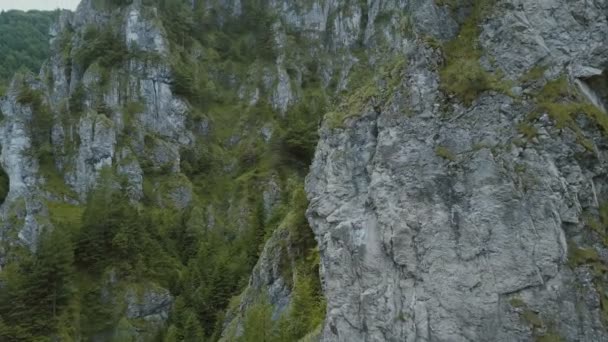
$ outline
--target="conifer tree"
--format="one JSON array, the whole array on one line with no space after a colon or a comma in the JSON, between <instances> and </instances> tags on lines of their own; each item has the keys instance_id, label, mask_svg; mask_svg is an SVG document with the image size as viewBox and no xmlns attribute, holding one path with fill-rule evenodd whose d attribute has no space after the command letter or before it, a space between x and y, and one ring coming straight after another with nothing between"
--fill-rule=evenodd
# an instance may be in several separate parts
<instances>
[{"instance_id":1,"label":"conifer tree","mask_svg":"<svg viewBox=\"0 0 608 342\"><path fill-rule=\"evenodd\" d=\"M52 318L52 322L55 322L62 308L66 306L72 293L72 279L74 272L73 264L74 259L72 242L62 228L58 227L50 231L43 234L39 248L36 254L36 260L31 275L28 277L29 295L38 300L40 307L41 315ZM52 325L47 328L52 329Z\"/></svg>"},{"instance_id":2,"label":"conifer tree","mask_svg":"<svg viewBox=\"0 0 608 342\"><path fill-rule=\"evenodd\" d=\"M183 341L188 342L200 342L204 341L204 332L194 312L190 311L187 313L186 318L184 325Z\"/></svg>"},{"instance_id":3,"label":"conifer tree","mask_svg":"<svg viewBox=\"0 0 608 342\"><path fill-rule=\"evenodd\" d=\"M243 335L240 340L242 342L269 342L273 340L273 331L272 308L267 299L263 296L261 300L248 309L245 318Z\"/></svg>"}]
</instances>

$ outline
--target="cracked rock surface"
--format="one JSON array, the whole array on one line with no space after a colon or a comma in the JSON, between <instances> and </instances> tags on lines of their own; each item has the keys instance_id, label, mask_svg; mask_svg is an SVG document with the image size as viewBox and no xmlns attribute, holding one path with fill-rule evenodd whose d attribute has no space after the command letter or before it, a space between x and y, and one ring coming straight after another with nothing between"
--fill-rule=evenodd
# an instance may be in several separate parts
<instances>
[{"instance_id":1,"label":"cracked rock surface","mask_svg":"<svg viewBox=\"0 0 608 342\"><path fill-rule=\"evenodd\" d=\"M588 230L583 213L595 211L608 195L606 136L593 123L581 122L583 134L594 142L593 151L583 149L573 131L559 128L546 116L532 123L538 133L534 139L522 142L518 126L534 108L534 98L484 92L468 108L447 100L439 88L438 67L442 64L441 54L421 43L408 56L408 65L391 100L380 106L362 108L359 116L347 119L342 128L325 123L320 132L321 137L306 185L310 203L307 215L320 246L323 282L328 305L322 341L527 341L554 335L568 341L608 341L601 312L598 288L589 268L573 266L569 256L575 245L589 245L602 255L606 248ZM571 80L578 78L577 70L603 69L606 57L597 55L606 48L605 1L576 3L556 0L531 3L520 1L499 1L492 15L481 26L482 46L513 81L544 57L549 75L566 74ZM581 57L580 43L596 51Z\"/></svg>"}]
</instances>

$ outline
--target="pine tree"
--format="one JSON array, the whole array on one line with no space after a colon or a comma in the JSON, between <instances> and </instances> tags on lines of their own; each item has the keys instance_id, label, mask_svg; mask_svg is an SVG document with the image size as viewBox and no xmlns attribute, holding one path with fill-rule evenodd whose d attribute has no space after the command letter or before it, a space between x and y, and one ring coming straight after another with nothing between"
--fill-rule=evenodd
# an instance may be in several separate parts
<instances>
[{"instance_id":1,"label":"pine tree","mask_svg":"<svg viewBox=\"0 0 608 342\"><path fill-rule=\"evenodd\" d=\"M168 329L163 339L163 342L178 342L181 340L178 334L178 330L175 325L171 325Z\"/></svg>"},{"instance_id":2,"label":"pine tree","mask_svg":"<svg viewBox=\"0 0 608 342\"><path fill-rule=\"evenodd\" d=\"M29 301L32 308L36 308L35 317L39 318L35 324L40 325L43 335L47 332L54 330L57 319L62 309L67 305L72 293L72 279L74 272L73 264L74 260L72 243L70 239L60 226L51 231L43 233L32 271L28 278L27 284Z\"/></svg>"},{"instance_id":3,"label":"pine tree","mask_svg":"<svg viewBox=\"0 0 608 342\"><path fill-rule=\"evenodd\" d=\"M0 296L0 316L2 320L0 327L0 338L12 341L31 340L38 336L52 336L55 331L59 317L71 298L73 283L73 248L70 238L60 226L51 231L44 231L40 238L36 254L29 256L25 255L22 259L8 266L2 274L5 286Z\"/></svg>"},{"instance_id":4,"label":"pine tree","mask_svg":"<svg viewBox=\"0 0 608 342\"><path fill-rule=\"evenodd\" d=\"M114 342L130 342L135 341L136 332L134 328L124 316L119 322L115 330L114 337L112 340Z\"/></svg>"},{"instance_id":5,"label":"pine tree","mask_svg":"<svg viewBox=\"0 0 608 342\"><path fill-rule=\"evenodd\" d=\"M186 316L186 319L184 324L184 328L183 341L188 342L200 342L204 341L204 337L205 335L203 330L194 312L190 311Z\"/></svg>"},{"instance_id":6,"label":"pine tree","mask_svg":"<svg viewBox=\"0 0 608 342\"><path fill-rule=\"evenodd\" d=\"M325 311L325 303L311 275L304 274L297 277L296 285L293 292L292 302L289 313L289 317L291 328L291 332L297 339L301 338L318 326L324 319Z\"/></svg>"},{"instance_id":7,"label":"pine tree","mask_svg":"<svg viewBox=\"0 0 608 342\"><path fill-rule=\"evenodd\" d=\"M134 213L125 195L116 191L114 184L114 179L110 170L104 169L101 174L99 184L95 190L90 196L88 203L83 215L82 226L76 242L76 248L75 252L76 258L80 267L89 271L98 272L109 262L113 260L107 256L115 256L114 251L113 241L116 235L120 230L121 225L127 224Z\"/></svg>"},{"instance_id":8,"label":"pine tree","mask_svg":"<svg viewBox=\"0 0 608 342\"><path fill-rule=\"evenodd\" d=\"M272 307L264 296L260 301L248 309L245 318L243 335L240 340L242 342L269 342L273 340L273 332Z\"/></svg>"},{"instance_id":9,"label":"pine tree","mask_svg":"<svg viewBox=\"0 0 608 342\"><path fill-rule=\"evenodd\" d=\"M19 264L16 263L10 264L0 274L3 285L2 291L0 291L0 341L30 341L33 337L27 328L30 324L29 316L29 309L25 300L27 297L27 290L24 285L26 281L24 271L25 267L30 261L26 259Z\"/></svg>"}]
</instances>

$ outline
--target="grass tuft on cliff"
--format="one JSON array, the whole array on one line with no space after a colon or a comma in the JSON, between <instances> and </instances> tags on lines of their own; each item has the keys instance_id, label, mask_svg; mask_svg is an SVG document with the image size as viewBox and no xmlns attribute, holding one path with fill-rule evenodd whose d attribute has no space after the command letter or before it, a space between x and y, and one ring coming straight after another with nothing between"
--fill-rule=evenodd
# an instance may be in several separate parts
<instances>
[{"instance_id":1,"label":"grass tuft on cliff","mask_svg":"<svg viewBox=\"0 0 608 342\"><path fill-rule=\"evenodd\" d=\"M458 36L444 45L444 64L440 70L441 88L446 93L453 95L468 106L482 93L486 91L495 91L510 94L511 83L505 81L499 72L491 73L485 70L480 63L483 52L478 40L480 32L479 25L483 18L491 10L495 0L474 1L470 15L462 25ZM454 6L452 1L442 1L450 6Z\"/></svg>"}]
</instances>

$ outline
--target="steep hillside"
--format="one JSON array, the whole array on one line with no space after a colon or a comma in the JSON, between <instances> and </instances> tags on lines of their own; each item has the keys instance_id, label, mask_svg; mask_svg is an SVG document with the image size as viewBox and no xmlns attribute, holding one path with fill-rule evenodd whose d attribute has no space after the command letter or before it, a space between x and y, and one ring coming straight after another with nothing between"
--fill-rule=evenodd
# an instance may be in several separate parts
<instances>
[{"instance_id":1,"label":"steep hillside","mask_svg":"<svg viewBox=\"0 0 608 342\"><path fill-rule=\"evenodd\" d=\"M449 8L461 22L458 36L444 44L431 39L418 43L407 52L407 61L396 85L386 94L376 90L370 101L361 101L345 120L325 122L306 187L310 203L307 215L319 243L324 291L328 302L323 341L604 341L608 339L607 246L608 210L608 116L605 111L608 20L605 1L586 2L501 0L468 2L454 1L436 2Z\"/></svg>"},{"instance_id":2,"label":"steep hillside","mask_svg":"<svg viewBox=\"0 0 608 342\"><path fill-rule=\"evenodd\" d=\"M4 11L0 13L0 94L3 94L10 80L16 71L22 68L37 73L43 63L49 56L49 38L48 34L51 24L58 19L58 12L30 11L26 12L18 11Z\"/></svg>"},{"instance_id":3,"label":"steep hillside","mask_svg":"<svg viewBox=\"0 0 608 342\"><path fill-rule=\"evenodd\" d=\"M52 32L52 56L39 75L18 74L2 102L1 164L11 183L2 208L2 275L5 282L0 300L0 334L8 340L26 340L46 336L80 340L179 338L192 340L219 339L229 299L244 289L265 242L276 231L283 235L279 249L285 256L280 281L286 310L292 289L305 278L307 305L320 312L313 324L322 322L322 306L316 264L306 261L315 244L304 217L306 202L302 183L316 141L316 129L324 99L318 85L309 87L316 92L300 95L320 97L313 107L301 106L288 110L286 101L295 101L285 77L279 87L279 76L287 73L276 66L268 20L256 15L243 26L235 18L218 22L200 5L193 8L191 2L128 2L83 1L75 14L63 12ZM303 335L311 328L305 325L288 334ZM315 85L314 74L306 81Z\"/></svg>"},{"instance_id":4,"label":"steep hillside","mask_svg":"<svg viewBox=\"0 0 608 342\"><path fill-rule=\"evenodd\" d=\"M62 12L51 30L50 57L37 73L17 72L0 103L0 340L121 341L607 341L607 248L608 209L606 79L608 25L604 0L575 4L567 1L369 0L83 0L75 13Z\"/></svg>"},{"instance_id":5,"label":"steep hillside","mask_svg":"<svg viewBox=\"0 0 608 342\"><path fill-rule=\"evenodd\" d=\"M0 302L3 337L18 340L44 336L101 340L127 338L146 340L155 338L192 340L245 337L257 329L250 316L269 306L272 318L285 317L276 333L282 339L299 339L322 324L325 306L318 277L318 251L304 214L307 204L302 184L317 141L317 127L333 92L346 87L352 66L361 58L359 33L347 29L334 33L313 29L330 14L314 12L306 26L297 19L283 24L285 14L262 2L208 5L186 1L83 1L75 14L64 12L51 32L51 58L38 75L17 74L2 102L1 164L11 183L2 208L2 262L5 285ZM331 8L331 15L352 9L339 7ZM59 247L64 257L47 258ZM54 286L46 286L52 274ZM306 9L293 7L303 14Z\"/></svg>"}]
</instances>

